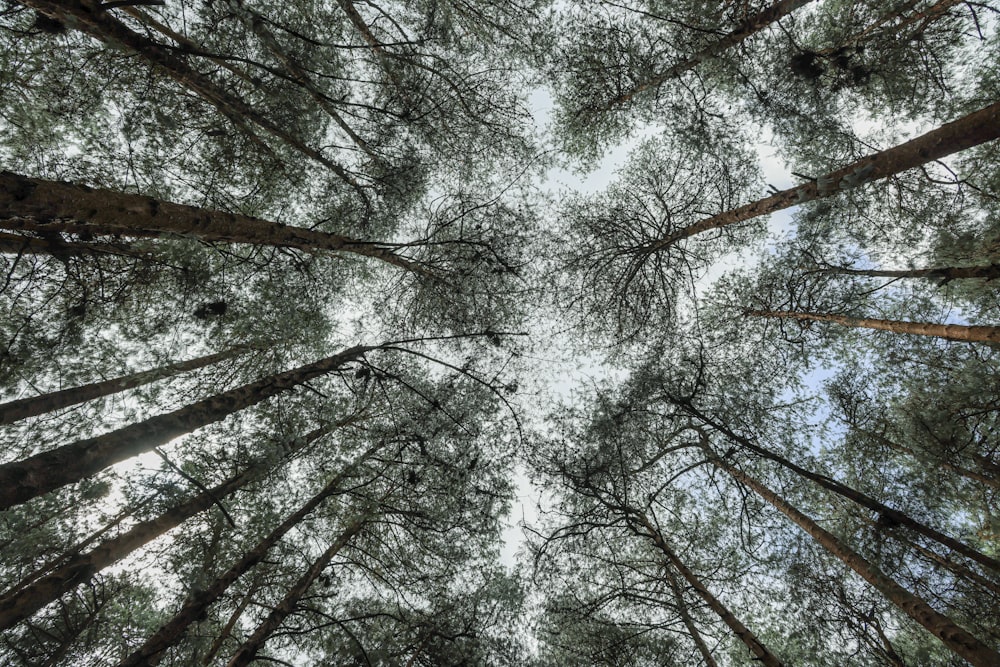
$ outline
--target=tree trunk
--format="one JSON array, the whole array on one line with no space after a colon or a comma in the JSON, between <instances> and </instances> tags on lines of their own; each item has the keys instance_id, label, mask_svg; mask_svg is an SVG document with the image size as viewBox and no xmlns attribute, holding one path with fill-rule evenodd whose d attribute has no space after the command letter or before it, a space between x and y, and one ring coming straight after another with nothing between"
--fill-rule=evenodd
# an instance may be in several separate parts
<instances>
[{"instance_id":1,"label":"tree trunk","mask_svg":"<svg viewBox=\"0 0 1000 667\"><path fill-rule=\"evenodd\" d=\"M946 616L934 610L923 600L901 586L810 518L758 481L716 456L707 448L706 453L715 466L727 472L736 480L752 489L762 498L788 517L829 552L858 574L901 610L943 642L948 648L976 667L995 667L1000 664L1000 654L954 623Z\"/></svg>"},{"instance_id":2,"label":"tree trunk","mask_svg":"<svg viewBox=\"0 0 1000 667\"><path fill-rule=\"evenodd\" d=\"M900 536L896 538L930 561L947 570L953 574L974 583L987 590L1000 600L1000 584L999 584L964 566L913 541Z\"/></svg>"},{"instance_id":3,"label":"tree trunk","mask_svg":"<svg viewBox=\"0 0 1000 667\"><path fill-rule=\"evenodd\" d=\"M693 589L748 648L755 660L768 667L782 667L783 663L775 656L760 641L727 607L710 592L700 580L669 547L657 528L651 523L645 513L629 508L628 512L644 527L644 533L666 557Z\"/></svg>"},{"instance_id":4,"label":"tree trunk","mask_svg":"<svg viewBox=\"0 0 1000 667\"><path fill-rule=\"evenodd\" d=\"M398 255L384 245L300 227L289 226L248 216L162 201L150 197L94 188L65 182L36 179L8 172L0 172L0 229L42 233L71 233L86 236L161 238L172 236L190 237L209 242L259 244L290 248L307 252L324 251L349 253L377 259L412 272L425 273L421 266Z\"/></svg>"},{"instance_id":5,"label":"tree trunk","mask_svg":"<svg viewBox=\"0 0 1000 667\"><path fill-rule=\"evenodd\" d=\"M705 663L705 667L719 667L700 632L694 622L688 611L686 601L684 600L682 588L676 578L668 566L664 571L665 576L673 592L679 615L693 641L696 645Z\"/></svg>"},{"instance_id":6,"label":"tree trunk","mask_svg":"<svg viewBox=\"0 0 1000 667\"><path fill-rule=\"evenodd\" d=\"M800 321L808 321L831 322L849 327L866 328L893 332L937 337L953 341L1000 343L1000 327L992 326L972 326L949 324L940 324L853 317L837 314L790 311L747 310L743 313L747 316L792 319Z\"/></svg>"},{"instance_id":7,"label":"tree trunk","mask_svg":"<svg viewBox=\"0 0 1000 667\"><path fill-rule=\"evenodd\" d=\"M340 493L343 481L371 456L383 447L379 445L370 448L334 477L325 487L298 510L292 514L207 587L190 595L178 612L140 647L119 663L116 667L138 667L157 663L163 651L181 638L189 625L199 618L234 582L262 561L270 549L286 534L330 497Z\"/></svg>"},{"instance_id":8,"label":"tree trunk","mask_svg":"<svg viewBox=\"0 0 1000 667\"><path fill-rule=\"evenodd\" d=\"M89 579L104 568L114 564L134 551L172 529L255 480L270 469L253 466L242 473L174 507L155 518L138 524L119 536L106 540L86 554L78 554L68 559L55 570L32 582L18 584L0 600L0 629L9 628ZM293 443L294 450L298 450L334 430L338 424L318 428Z\"/></svg>"},{"instance_id":9,"label":"tree trunk","mask_svg":"<svg viewBox=\"0 0 1000 667\"><path fill-rule=\"evenodd\" d=\"M955 267L942 267L923 269L895 270L853 269L839 267L819 270L827 274L852 275L874 277L897 278L918 278L936 280L942 283L958 279L969 279L992 280L1000 278L1000 264L991 264L983 266Z\"/></svg>"},{"instance_id":10,"label":"tree trunk","mask_svg":"<svg viewBox=\"0 0 1000 667\"><path fill-rule=\"evenodd\" d=\"M214 364L237 356L249 350L248 346L237 346L225 351L120 377L48 393L29 398L21 399L0 404L0 425L7 424L95 399L138 387L168 377Z\"/></svg>"},{"instance_id":11,"label":"tree trunk","mask_svg":"<svg viewBox=\"0 0 1000 667\"><path fill-rule=\"evenodd\" d=\"M959 475L994 488L1000 490L1000 479L934 457L934 464L954 472ZM912 457L919 465L927 459L916 451L893 441L885 436L866 429L862 429L851 424L853 428L866 435L873 438L893 450Z\"/></svg>"},{"instance_id":12,"label":"tree trunk","mask_svg":"<svg viewBox=\"0 0 1000 667\"><path fill-rule=\"evenodd\" d=\"M717 57L729 49L738 45L755 34L776 23L797 9L812 2L814 0L781 0L749 17L734 30L726 34L697 53L677 63L646 81L633 87L607 103L604 109L609 110L628 102L646 90L657 88L667 81L678 77L682 74L693 69L703 62Z\"/></svg>"},{"instance_id":13,"label":"tree trunk","mask_svg":"<svg viewBox=\"0 0 1000 667\"><path fill-rule=\"evenodd\" d=\"M282 392L288 391L312 379L337 370L344 364L358 358L374 346L355 346L335 355L201 400L172 412L160 415L106 434L82 440L14 462L0 466L0 509L5 509L96 473L116 463L150 450L175 438L261 402Z\"/></svg>"},{"instance_id":14,"label":"tree trunk","mask_svg":"<svg viewBox=\"0 0 1000 667\"><path fill-rule=\"evenodd\" d=\"M878 513L885 524L903 526L995 571L1000 574L1000 562L974 549L962 542L946 535L914 519L902 512L889 507L875 499L829 477L812 472L734 432L723 424L709 417L689 403L679 406L685 411L720 432L733 442L750 451L764 458L774 462L832 492L861 506Z\"/></svg>"},{"instance_id":15,"label":"tree trunk","mask_svg":"<svg viewBox=\"0 0 1000 667\"><path fill-rule=\"evenodd\" d=\"M376 154L364 139L359 136L340 114L334 106L331 98L318 89L304 69L291 57L280 48L277 40L271 31L267 29L263 17L254 13L249 22L252 30L261 40L269 51L283 66L291 78L310 94L313 99L324 111L341 129L359 149L379 164L383 163L381 157Z\"/></svg>"},{"instance_id":16,"label":"tree trunk","mask_svg":"<svg viewBox=\"0 0 1000 667\"><path fill-rule=\"evenodd\" d=\"M925 10L912 11L909 16L905 16L919 4L919 0L909 0L902 5L893 7L864 29L844 39L837 46L819 50L818 55L832 56L846 47L862 46L873 41L872 36L877 34L881 43L900 43L913 39L915 35L922 34L930 24L944 17L951 8L959 4L963 0L941 0ZM904 35L904 29L918 22L922 23L912 35Z\"/></svg>"},{"instance_id":17,"label":"tree trunk","mask_svg":"<svg viewBox=\"0 0 1000 667\"><path fill-rule=\"evenodd\" d=\"M366 514L354 520L347 528L298 580L281 601L258 627L253 634L238 650L228 664L228 667L245 667L250 664L271 634L278 629L286 617L292 613L301 598L337 554L364 527L371 517Z\"/></svg>"},{"instance_id":18,"label":"tree trunk","mask_svg":"<svg viewBox=\"0 0 1000 667\"><path fill-rule=\"evenodd\" d=\"M255 581L244 593L240 601L219 633L214 639L212 644L202 661L203 665L207 666L212 664L213 660L231 634L237 623L251 602L254 596L261 586L260 582ZM149 658L147 663L148 667L152 667L158 663L162 652Z\"/></svg>"},{"instance_id":19,"label":"tree trunk","mask_svg":"<svg viewBox=\"0 0 1000 667\"><path fill-rule=\"evenodd\" d=\"M191 91L213 106L240 128L247 120L306 156L327 167L367 199L358 183L345 169L306 144L287 130L258 113L248 104L238 97L222 89L187 63L184 59L175 56L173 51L141 34L135 32L119 21L109 12L101 8L98 0L25 0L23 4L43 14L90 36L110 47L134 52L149 64L160 70L181 86Z\"/></svg>"},{"instance_id":20,"label":"tree trunk","mask_svg":"<svg viewBox=\"0 0 1000 667\"><path fill-rule=\"evenodd\" d=\"M145 260L153 259L149 252L133 249L124 244L101 244L65 241L52 234L48 238L15 234L0 233L0 254L17 255L48 255L64 262L70 258L112 256L135 258Z\"/></svg>"},{"instance_id":21,"label":"tree trunk","mask_svg":"<svg viewBox=\"0 0 1000 667\"><path fill-rule=\"evenodd\" d=\"M808 183L781 191L759 200L704 219L648 244L640 252L651 253L663 250L682 240L704 232L739 223L810 201L828 197L868 182L883 179L1000 137L1000 101L895 147L870 155Z\"/></svg>"}]
</instances>

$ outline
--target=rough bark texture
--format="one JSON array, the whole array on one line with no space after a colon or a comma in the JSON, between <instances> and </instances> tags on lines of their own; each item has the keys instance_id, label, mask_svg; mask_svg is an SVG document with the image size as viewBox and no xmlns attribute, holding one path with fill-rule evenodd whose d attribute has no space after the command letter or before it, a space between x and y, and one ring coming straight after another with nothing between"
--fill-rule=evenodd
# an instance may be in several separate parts
<instances>
[{"instance_id":1,"label":"rough bark texture","mask_svg":"<svg viewBox=\"0 0 1000 667\"><path fill-rule=\"evenodd\" d=\"M250 664L273 632L278 629L286 617L292 613L301 598L340 550L364 527L370 517L366 515L354 520L348 527L297 581L282 600L241 647L230 661L227 667L245 667Z\"/></svg>"},{"instance_id":2,"label":"rough bark texture","mask_svg":"<svg viewBox=\"0 0 1000 667\"><path fill-rule=\"evenodd\" d=\"M327 167L361 193L361 187L346 170L271 120L259 114L248 104L238 97L225 91L165 46L133 31L107 11L95 0L25 0L23 4L43 14L92 37L111 47L134 52L149 64L157 68L183 87L193 92L217 109L239 127L246 121L256 125L301 153Z\"/></svg>"},{"instance_id":3,"label":"rough bark texture","mask_svg":"<svg viewBox=\"0 0 1000 667\"><path fill-rule=\"evenodd\" d=\"M972 326L949 324L940 324L851 317L839 314L786 311L746 310L746 316L791 319L802 321L832 322L843 326L874 329L892 332L938 337L954 341L1000 343L1000 327L990 326Z\"/></svg>"},{"instance_id":4,"label":"rough bark texture","mask_svg":"<svg viewBox=\"0 0 1000 667\"><path fill-rule=\"evenodd\" d=\"M248 347L235 347L225 351L129 375L53 392L0 404L0 425L39 415L144 385L168 377L214 364L234 357L247 351Z\"/></svg>"},{"instance_id":5,"label":"rough bark texture","mask_svg":"<svg viewBox=\"0 0 1000 667\"><path fill-rule=\"evenodd\" d=\"M808 183L778 192L770 196L707 218L672 233L646 246L642 252L658 252L684 239L704 232L729 226L813 200L829 197L846 190L903 172L1000 137L1000 101L987 107L892 148L870 155Z\"/></svg>"},{"instance_id":6,"label":"rough bark texture","mask_svg":"<svg viewBox=\"0 0 1000 667\"><path fill-rule=\"evenodd\" d=\"M729 473L734 479L746 485L799 526L831 554L835 556L880 592L885 598L943 642L948 648L976 667L995 667L1000 664L1000 654L932 608L923 600L901 586L803 513L758 481L709 452L713 464Z\"/></svg>"},{"instance_id":7,"label":"rough bark texture","mask_svg":"<svg viewBox=\"0 0 1000 667\"><path fill-rule=\"evenodd\" d=\"M0 229L48 234L66 233L110 237L162 238L172 236L189 237L211 242L256 244L292 248L308 252L325 251L350 253L373 258L413 272L423 272L418 265L397 255L384 245L299 227L289 226L248 216L167 202L150 197L94 188L65 182L36 179L8 172L0 172Z\"/></svg>"},{"instance_id":8,"label":"rough bark texture","mask_svg":"<svg viewBox=\"0 0 1000 667\"><path fill-rule=\"evenodd\" d=\"M633 515L642 526L646 535L666 557L670 563L682 576L692 588L747 647L756 660L767 667L782 667L783 663L775 656L760 641L728 608L709 591L701 581L670 548L660 533L644 514L633 510Z\"/></svg>"},{"instance_id":9,"label":"rough bark texture","mask_svg":"<svg viewBox=\"0 0 1000 667\"><path fill-rule=\"evenodd\" d=\"M330 497L339 493L344 479L355 471L360 465L382 447L377 446L368 449L349 466L335 477L317 494L298 510L289 516L278 526L207 587L189 596L180 610L139 648L119 663L117 667L138 667L157 662L161 653L180 639L187 628L194 622L238 579L262 561L268 552L280 539Z\"/></svg>"},{"instance_id":10,"label":"rough bark texture","mask_svg":"<svg viewBox=\"0 0 1000 667\"><path fill-rule=\"evenodd\" d=\"M83 440L0 466L0 509L5 509L84 478L120 461L150 450L177 437L214 422L322 375L335 371L344 364L359 357L373 347L355 346L333 356L210 397L169 413L163 414L103 435Z\"/></svg>"},{"instance_id":11,"label":"rough bark texture","mask_svg":"<svg viewBox=\"0 0 1000 667\"><path fill-rule=\"evenodd\" d=\"M1000 574L1000 562L972 548L960 541L950 537L914 519L905 513L894 509L863 493L824 475L812 472L734 432L725 425L706 415L689 403L682 405L682 409L718 431L745 449L774 462L832 492L861 506L878 513L888 524L903 526L995 571Z\"/></svg>"},{"instance_id":12,"label":"rough bark texture","mask_svg":"<svg viewBox=\"0 0 1000 667\"><path fill-rule=\"evenodd\" d=\"M648 80L623 93L608 103L604 109L608 110L626 103L644 91L658 87L667 81L695 68L704 61L713 59L788 15L797 9L812 2L814 0L781 0L758 13L749 17L734 30L707 46L697 53L679 62Z\"/></svg>"}]
</instances>

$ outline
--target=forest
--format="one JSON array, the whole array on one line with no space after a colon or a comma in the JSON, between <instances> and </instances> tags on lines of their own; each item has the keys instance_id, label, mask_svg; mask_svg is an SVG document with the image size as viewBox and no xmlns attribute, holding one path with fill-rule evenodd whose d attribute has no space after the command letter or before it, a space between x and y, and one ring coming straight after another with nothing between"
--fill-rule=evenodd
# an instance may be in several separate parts
<instances>
[{"instance_id":1,"label":"forest","mask_svg":"<svg viewBox=\"0 0 1000 667\"><path fill-rule=\"evenodd\" d=\"M0 664L15 667L93 666L596 667L1000 667L1000 0L5 0L0 8Z\"/></svg>"}]
</instances>

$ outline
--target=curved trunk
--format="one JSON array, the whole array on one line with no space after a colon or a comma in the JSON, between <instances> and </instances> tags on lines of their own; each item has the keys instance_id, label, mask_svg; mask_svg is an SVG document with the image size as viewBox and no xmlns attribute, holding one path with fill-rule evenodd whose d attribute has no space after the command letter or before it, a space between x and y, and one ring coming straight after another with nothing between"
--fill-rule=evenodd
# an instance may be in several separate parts
<instances>
[{"instance_id":1,"label":"curved trunk","mask_svg":"<svg viewBox=\"0 0 1000 667\"><path fill-rule=\"evenodd\" d=\"M908 515L892 508L867 495L824 475L814 473L732 431L731 429L704 414L692 405L684 403L681 408L707 425L712 427L745 449L774 462L832 492L861 506L878 513L888 525L896 525L903 526L995 571L1000 574L1000 561L978 551L960 541L950 537L912 518Z\"/></svg>"},{"instance_id":2,"label":"curved trunk","mask_svg":"<svg viewBox=\"0 0 1000 667\"><path fill-rule=\"evenodd\" d=\"M0 229L48 234L57 233L110 237L161 238L173 236L191 237L210 242L255 244L290 248L308 252L322 251L350 253L379 260L416 273L424 272L421 266L398 255L384 245L301 227L290 226L249 216L163 201L151 197L89 187L72 183L32 178L4 171L0 175Z\"/></svg>"},{"instance_id":3,"label":"curved trunk","mask_svg":"<svg viewBox=\"0 0 1000 667\"><path fill-rule=\"evenodd\" d=\"M604 110L608 110L628 102L644 91L658 87L667 81L678 77L682 74L693 69L703 62L717 57L729 49L740 44L748 38L774 24L799 8L808 4L814 0L780 0L780 1L749 17L735 29L691 56L679 62L648 80L635 86L607 103Z\"/></svg>"},{"instance_id":4,"label":"curved trunk","mask_svg":"<svg viewBox=\"0 0 1000 667\"><path fill-rule=\"evenodd\" d=\"M901 586L875 566L760 482L715 456L710 450L706 450L711 462L717 467L727 472L736 480L752 489L763 499L784 514L827 550L860 576L908 616L918 623L939 639L951 650L976 667L995 667L1000 664L1000 654L954 623L946 616L936 611L923 600Z\"/></svg>"},{"instance_id":5,"label":"curved trunk","mask_svg":"<svg viewBox=\"0 0 1000 667\"><path fill-rule=\"evenodd\" d=\"M120 377L48 393L29 398L21 399L0 404L0 425L7 424L134 388L175 375L207 366L232 358L249 350L248 346L237 346L225 351Z\"/></svg>"},{"instance_id":6,"label":"curved trunk","mask_svg":"<svg viewBox=\"0 0 1000 667\"><path fill-rule=\"evenodd\" d=\"M224 592L238 579L262 561L270 549L286 534L301 522L327 499L339 493L344 479L381 448L380 444L370 448L332 479L325 487L298 510L289 516L226 571L205 588L192 594L177 613L140 647L119 663L116 667L138 667L157 663L163 651L181 638L188 627L205 613L206 609L221 597Z\"/></svg>"},{"instance_id":7,"label":"curved trunk","mask_svg":"<svg viewBox=\"0 0 1000 667\"><path fill-rule=\"evenodd\" d=\"M301 598L337 554L365 525L370 518L370 515L363 515L352 522L348 527L296 582L282 600L258 627L253 634L238 650L228 664L228 667L245 667L253 661L256 655L273 632L278 629L286 617L292 613Z\"/></svg>"},{"instance_id":8,"label":"curved trunk","mask_svg":"<svg viewBox=\"0 0 1000 667\"><path fill-rule=\"evenodd\" d=\"M647 245L641 252L651 253L663 250L679 241L701 233L746 221L810 201L828 197L869 182L883 179L1000 137L1000 101L895 147L870 155L800 186L784 190L759 200L709 217L672 233Z\"/></svg>"},{"instance_id":9,"label":"curved trunk","mask_svg":"<svg viewBox=\"0 0 1000 667\"><path fill-rule=\"evenodd\" d=\"M0 599L0 629L6 629L52 602L68 591L89 580L98 572L215 504L255 480L271 468L253 467L205 492L199 494L152 519L137 524L121 535L104 541L88 553L73 556L53 571L27 585L20 585ZM335 429L337 425L321 427L293 442L294 451L300 449Z\"/></svg>"},{"instance_id":10,"label":"curved trunk","mask_svg":"<svg viewBox=\"0 0 1000 667\"><path fill-rule=\"evenodd\" d=\"M150 450L175 438L235 413L325 374L338 370L344 364L357 358L375 347L355 346L335 355L201 400L172 412L156 416L107 434L83 440L32 456L26 459L0 466L0 509L5 509L94 474L116 463Z\"/></svg>"},{"instance_id":11,"label":"curved trunk","mask_svg":"<svg viewBox=\"0 0 1000 667\"><path fill-rule=\"evenodd\" d=\"M669 547L660 533L644 514L636 510L628 510L645 529L645 533L694 590L745 645L754 657L754 659L767 667L782 667L783 663L775 656L760 641L727 607L710 592L700 580Z\"/></svg>"}]
</instances>

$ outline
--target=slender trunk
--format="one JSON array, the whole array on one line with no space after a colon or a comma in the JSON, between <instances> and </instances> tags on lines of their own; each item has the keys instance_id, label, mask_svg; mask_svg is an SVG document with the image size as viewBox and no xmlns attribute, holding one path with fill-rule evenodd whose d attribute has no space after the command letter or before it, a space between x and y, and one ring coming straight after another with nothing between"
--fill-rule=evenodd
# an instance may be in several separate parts
<instances>
[{"instance_id":1,"label":"slender trunk","mask_svg":"<svg viewBox=\"0 0 1000 667\"><path fill-rule=\"evenodd\" d=\"M942 267L923 269L893 270L853 269L839 267L819 270L827 274L852 275L874 277L897 278L918 278L936 280L942 283L958 279L969 279L992 280L1000 278L1000 264L992 264L983 266L955 267Z\"/></svg>"},{"instance_id":2,"label":"slender trunk","mask_svg":"<svg viewBox=\"0 0 1000 667\"><path fill-rule=\"evenodd\" d=\"M908 546L928 560L947 570L955 575L975 584L989 591L1000 599L1000 585L963 565L952 560L902 536L898 536L895 538Z\"/></svg>"},{"instance_id":3,"label":"slender trunk","mask_svg":"<svg viewBox=\"0 0 1000 667\"><path fill-rule=\"evenodd\" d=\"M255 582L246 591L236 608L234 610L202 660L202 664L207 666L210 665L215 657L221 649L226 640L252 600L254 596L261 586L260 582ZM150 667L157 664L162 653L149 657L147 665Z\"/></svg>"},{"instance_id":4,"label":"slender trunk","mask_svg":"<svg viewBox=\"0 0 1000 667\"><path fill-rule=\"evenodd\" d=\"M313 99L323 110L341 129L361 151L377 162L382 163L381 157L377 155L363 138L359 136L334 107L331 98L318 89L304 69L292 58L279 47L277 40L271 31L265 26L263 17L255 13L250 20L252 30L261 40L272 55L281 63L292 79L308 92Z\"/></svg>"},{"instance_id":5,"label":"slender trunk","mask_svg":"<svg viewBox=\"0 0 1000 667\"><path fill-rule=\"evenodd\" d=\"M831 554L839 559L871 585L902 611L939 639L952 651L977 667L995 667L1000 664L1000 654L954 623L946 616L934 610L926 602L903 587L819 525L760 482L714 455L709 448L705 451L714 465L729 473L734 479L752 489L763 499L784 514L807 533Z\"/></svg>"},{"instance_id":6,"label":"slender trunk","mask_svg":"<svg viewBox=\"0 0 1000 667\"><path fill-rule=\"evenodd\" d=\"M703 62L717 57L726 51L740 44L750 37L772 25L813 0L780 0L756 14L750 16L734 30L724 35L695 54L675 64L644 82L637 85L608 102L604 109L609 110L628 102L644 91L658 87L667 81L678 77L682 74L693 69Z\"/></svg>"},{"instance_id":7,"label":"slender trunk","mask_svg":"<svg viewBox=\"0 0 1000 667\"><path fill-rule=\"evenodd\" d=\"M95 399L138 387L162 379L217 363L237 356L249 350L248 346L237 346L225 351L120 377L48 393L29 398L21 399L0 404L0 425L43 414Z\"/></svg>"},{"instance_id":8,"label":"slender trunk","mask_svg":"<svg viewBox=\"0 0 1000 667\"><path fill-rule=\"evenodd\" d=\"M252 466L247 470L207 491L197 495L154 518L138 524L119 536L106 540L86 554L78 554L68 559L55 570L27 585L20 585L0 599L0 629L5 629L26 618L72 589L90 579L98 572L215 504L265 474L272 467ZM293 451L299 450L335 429L339 424L318 428L292 443Z\"/></svg>"},{"instance_id":9,"label":"slender trunk","mask_svg":"<svg viewBox=\"0 0 1000 667\"><path fill-rule=\"evenodd\" d=\"M647 245L641 252L651 253L663 250L679 241L701 233L739 223L810 201L828 197L871 181L883 179L1000 137L1000 101L895 147L870 155L808 183L778 192L759 200L709 217L683 228Z\"/></svg>"},{"instance_id":10,"label":"slender trunk","mask_svg":"<svg viewBox=\"0 0 1000 667\"><path fill-rule=\"evenodd\" d=\"M962 467L944 460L936 459L933 464L952 471L959 475L994 488L1000 490L1000 479L972 470ZM877 440L881 443L893 450L907 455L913 458L918 464L922 464L926 459L911 448L902 445L893 441L885 436L866 429L858 429L858 431Z\"/></svg>"},{"instance_id":11,"label":"slender trunk","mask_svg":"<svg viewBox=\"0 0 1000 667\"><path fill-rule=\"evenodd\" d=\"M323 489L298 510L292 514L207 587L191 595L177 613L139 648L119 663L117 667L136 667L157 663L162 652L181 638L188 626L201 616L234 582L262 561L270 549L286 534L300 523L327 499L339 493L344 479L353 473L358 467L382 447L376 446L370 448L330 481Z\"/></svg>"},{"instance_id":12,"label":"slender trunk","mask_svg":"<svg viewBox=\"0 0 1000 667\"><path fill-rule=\"evenodd\" d=\"M49 238L12 234L0 233L0 254L17 255L47 255L63 261L75 257L89 257L112 256L136 258L146 260L152 259L149 252L132 249L122 244L96 244L80 242L66 241L51 234Z\"/></svg>"},{"instance_id":13,"label":"slender trunk","mask_svg":"<svg viewBox=\"0 0 1000 667\"><path fill-rule=\"evenodd\" d=\"M693 589L748 648L755 660L768 667L782 667L783 663L775 656L770 651L727 607L711 593L703 583L670 548L660 532L641 511L629 508L625 511L645 529L638 531L650 539Z\"/></svg>"},{"instance_id":14,"label":"slender trunk","mask_svg":"<svg viewBox=\"0 0 1000 667\"><path fill-rule=\"evenodd\" d=\"M123 510L114 518L82 540L55 557L50 559L38 567L26 574L21 576L20 580L4 592L4 597L10 597L27 587L46 574L56 569L110 532L118 526L126 519L132 516L149 501L143 501L136 507L130 507Z\"/></svg>"},{"instance_id":15,"label":"slender trunk","mask_svg":"<svg viewBox=\"0 0 1000 667\"><path fill-rule=\"evenodd\" d=\"M707 425L712 427L743 448L778 464L804 478L856 504L878 513L886 524L903 526L936 542L1000 574L1000 561L984 554L959 541L944 534L914 519L903 512L893 509L873 498L829 477L812 472L734 432L725 425L704 414L688 402L680 407Z\"/></svg>"},{"instance_id":16,"label":"slender trunk","mask_svg":"<svg viewBox=\"0 0 1000 667\"><path fill-rule=\"evenodd\" d=\"M355 346L333 356L214 395L169 413L155 416L140 422L106 434L82 440L14 462L0 466L0 509L5 509L94 474L116 463L150 450L175 438L261 402L277 394L288 391L312 379L335 371L375 347Z\"/></svg>"},{"instance_id":17,"label":"slender trunk","mask_svg":"<svg viewBox=\"0 0 1000 667\"><path fill-rule=\"evenodd\" d=\"M301 153L327 167L367 199L357 181L342 167L335 163L279 125L259 114L246 102L224 90L161 44L133 31L94 1L25 0L24 4L39 12L85 33L110 47L132 51L149 64L160 70L184 88L188 89L213 106L238 126L243 126L244 122L252 123Z\"/></svg>"},{"instance_id":18,"label":"slender trunk","mask_svg":"<svg viewBox=\"0 0 1000 667\"><path fill-rule=\"evenodd\" d=\"M80 637L100 616L100 609L97 609L87 615L86 620L82 623L68 636L63 639L58 648L49 655L44 663L39 663L43 667L57 667L64 664L64 659L70 650Z\"/></svg>"},{"instance_id":19,"label":"slender trunk","mask_svg":"<svg viewBox=\"0 0 1000 667\"><path fill-rule=\"evenodd\" d=\"M273 632L278 629L286 617L292 613L301 598L332 560L365 525L370 519L370 515L363 515L352 522L347 528L296 582L281 601L258 627L253 634L238 650L228 664L228 667L245 667L253 661L256 655Z\"/></svg>"},{"instance_id":20,"label":"slender trunk","mask_svg":"<svg viewBox=\"0 0 1000 667\"><path fill-rule=\"evenodd\" d=\"M419 274L424 270L381 244L299 227L290 226L248 216L162 201L151 197L91 188L71 183L31 178L8 172L0 172L0 229L44 233L60 232L95 236L153 238L184 236L211 242L256 244L291 248L307 252L323 251L351 253L379 260Z\"/></svg>"},{"instance_id":21,"label":"slender trunk","mask_svg":"<svg viewBox=\"0 0 1000 667\"><path fill-rule=\"evenodd\" d=\"M689 613L683 595L682 589L678 581L669 568L665 568L664 573L667 580L673 592L679 615L693 641L696 645L705 663L705 667L718 667L718 663L715 660L705 641Z\"/></svg>"},{"instance_id":22,"label":"slender trunk","mask_svg":"<svg viewBox=\"0 0 1000 667\"><path fill-rule=\"evenodd\" d=\"M878 41L882 43L898 42L902 39L906 40L914 38L910 35L902 35L904 29L918 22L922 23L913 35L921 34L932 23L945 16L947 11L964 0L941 0L925 10L914 11L908 16L903 16L919 4L919 0L910 0L902 5L894 7L864 29L842 40L838 46L824 49L818 52L819 55L830 56L845 48L870 43L873 34L878 33Z\"/></svg>"},{"instance_id":23,"label":"slender trunk","mask_svg":"<svg viewBox=\"0 0 1000 667\"><path fill-rule=\"evenodd\" d=\"M900 333L937 337L953 341L1000 343L1000 327L992 326L972 326L949 324L940 324L853 317L839 314L790 311L747 310L743 313L747 316L792 319L800 321L809 321L830 322L849 327L865 328Z\"/></svg>"}]
</instances>

